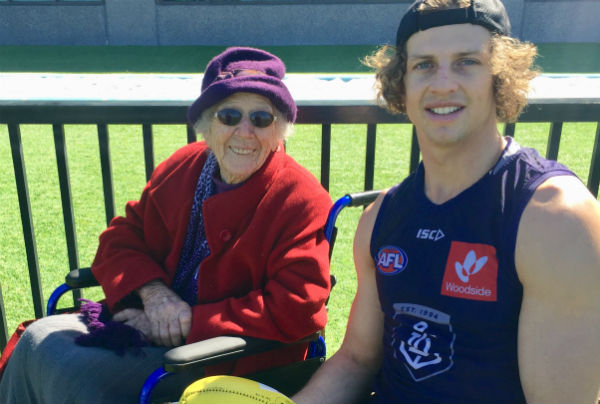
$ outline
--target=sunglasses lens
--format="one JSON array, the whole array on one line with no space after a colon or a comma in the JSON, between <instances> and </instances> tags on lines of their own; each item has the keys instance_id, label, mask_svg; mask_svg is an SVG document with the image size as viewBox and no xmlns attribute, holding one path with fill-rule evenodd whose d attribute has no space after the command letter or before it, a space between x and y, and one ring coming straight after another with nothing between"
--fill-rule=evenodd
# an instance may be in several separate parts
<instances>
[{"instance_id":1,"label":"sunglasses lens","mask_svg":"<svg viewBox=\"0 0 600 404\"><path fill-rule=\"evenodd\" d=\"M216 114L216 116L222 124L229 126L235 126L240 122L242 118L242 114L239 110L228 108L220 110Z\"/></svg>"},{"instance_id":2,"label":"sunglasses lens","mask_svg":"<svg viewBox=\"0 0 600 404\"><path fill-rule=\"evenodd\" d=\"M255 111L250 114L250 120L253 125L258 128L265 128L269 126L275 119L274 115L266 111Z\"/></svg>"},{"instance_id":3,"label":"sunglasses lens","mask_svg":"<svg viewBox=\"0 0 600 404\"><path fill-rule=\"evenodd\" d=\"M234 126L240 123L243 115L241 111L231 108L225 108L215 113L215 115L219 120L223 124L229 126ZM257 111L250 113L249 117L251 124L258 128L265 128L269 126L275 120L275 116L269 112L265 111Z\"/></svg>"}]
</instances>

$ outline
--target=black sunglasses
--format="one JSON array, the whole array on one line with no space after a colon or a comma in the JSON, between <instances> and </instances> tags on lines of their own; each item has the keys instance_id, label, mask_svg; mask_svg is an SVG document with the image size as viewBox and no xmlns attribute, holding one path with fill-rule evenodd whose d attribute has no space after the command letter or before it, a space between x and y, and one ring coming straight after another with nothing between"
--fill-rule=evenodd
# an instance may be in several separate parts
<instances>
[{"instance_id":1,"label":"black sunglasses","mask_svg":"<svg viewBox=\"0 0 600 404\"><path fill-rule=\"evenodd\" d=\"M216 112L214 116L223 124L229 126L234 126L240 123L243 116L242 112L233 108L225 108ZM271 125L276 120L276 116L267 111L254 111L249 114L249 119L252 125L258 128L265 128Z\"/></svg>"}]
</instances>

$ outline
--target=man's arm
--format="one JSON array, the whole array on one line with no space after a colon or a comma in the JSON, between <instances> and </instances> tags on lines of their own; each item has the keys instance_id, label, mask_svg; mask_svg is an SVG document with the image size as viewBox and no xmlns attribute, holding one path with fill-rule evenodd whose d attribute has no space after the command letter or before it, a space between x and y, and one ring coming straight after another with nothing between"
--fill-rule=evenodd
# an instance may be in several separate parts
<instances>
[{"instance_id":1,"label":"man's arm","mask_svg":"<svg viewBox=\"0 0 600 404\"><path fill-rule=\"evenodd\" d=\"M382 194L374 203L365 210L359 222L354 241L354 259L357 272L358 288L351 310L343 343L340 348L319 370L311 379L305 388L292 398L297 404L308 403L346 403L355 402L368 392L372 379L379 368L381 357L381 343L383 328L383 314L380 307L375 279L375 268L369 249L373 226L381 202Z\"/></svg>"},{"instance_id":2,"label":"man's arm","mask_svg":"<svg viewBox=\"0 0 600 404\"><path fill-rule=\"evenodd\" d=\"M527 402L560 403L596 403L600 384L600 293L598 289L600 285L600 205L580 181L573 177L555 177L546 181L538 188L524 211L519 227L515 256L517 271L524 288L522 306L519 323L518 352L520 375Z\"/></svg>"}]
</instances>

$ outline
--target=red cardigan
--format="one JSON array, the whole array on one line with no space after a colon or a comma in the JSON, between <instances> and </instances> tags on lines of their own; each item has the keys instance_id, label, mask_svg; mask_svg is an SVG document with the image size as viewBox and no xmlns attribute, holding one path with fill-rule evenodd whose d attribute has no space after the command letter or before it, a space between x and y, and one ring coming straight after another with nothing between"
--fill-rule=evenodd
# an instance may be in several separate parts
<instances>
[{"instance_id":1,"label":"red cardigan","mask_svg":"<svg viewBox=\"0 0 600 404\"><path fill-rule=\"evenodd\" d=\"M330 290L329 275L328 244L322 231L331 203L330 197L310 172L298 164L282 150L271 154L263 166L240 187L209 197L202 207L206 234L211 253L200 265L198 277L198 304L193 307L192 327L186 343L223 335L243 335L285 341L294 341L324 328L326 321L325 302ZM99 246L92 268L93 274L102 286L110 309L114 312L120 310L122 301L147 282L158 279L170 285L175 273L186 233L196 184L209 151L203 141L182 147L156 168L145 188L139 201L131 201L127 204L125 217L116 217L101 235ZM269 353L240 360L233 372L239 374L297 360L304 355L305 350L295 348L286 355Z\"/></svg>"}]
</instances>

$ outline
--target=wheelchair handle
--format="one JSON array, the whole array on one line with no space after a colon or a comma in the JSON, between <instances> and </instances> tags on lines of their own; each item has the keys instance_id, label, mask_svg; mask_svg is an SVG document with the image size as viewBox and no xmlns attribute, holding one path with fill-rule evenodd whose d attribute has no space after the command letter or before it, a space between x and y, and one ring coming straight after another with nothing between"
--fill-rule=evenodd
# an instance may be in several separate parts
<instances>
[{"instance_id":1,"label":"wheelchair handle","mask_svg":"<svg viewBox=\"0 0 600 404\"><path fill-rule=\"evenodd\" d=\"M65 282L54 290L50 296L47 303L46 310L46 315L52 315L57 313L56 307L61 296L71 290L89 287L98 285L97 281L94 277L89 267L74 269L65 276Z\"/></svg>"},{"instance_id":2,"label":"wheelchair handle","mask_svg":"<svg viewBox=\"0 0 600 404\"><path fill-rule=\"evenodd\" d=\"M362 206L367 205L373 202L381 192L381 190L371 190L369 191L359 192L346 195L350 198L350 204L347 206Z\"/></svg>"},{"instance_id":3,"label":"wheelchair handle","mask_svg":"<svg viewBox=\"0 0 600 404\"><path fill-rule=\"evenodd\" d=\"M73 270L68 273L65 278L65 283L73 288L84 288L99 285L97 281L93 275L89 267L86 267Z\"/></svg>"},{"instance_id":4,"label":"wheelchair handle","mask_svg":"<svg viewBox=\"0 0 600 404\"><path fill-rule=\"evenodd\" d=\"M354 207L366 205L374 201L381 192L380 190L371 190L367 191L347 194L340 198L335 202L330 210L324 230L326 239L332 244L332 238L334 235L335 224L337 217L343 208L350 206Z\"/></svg>"}]
</instances>

